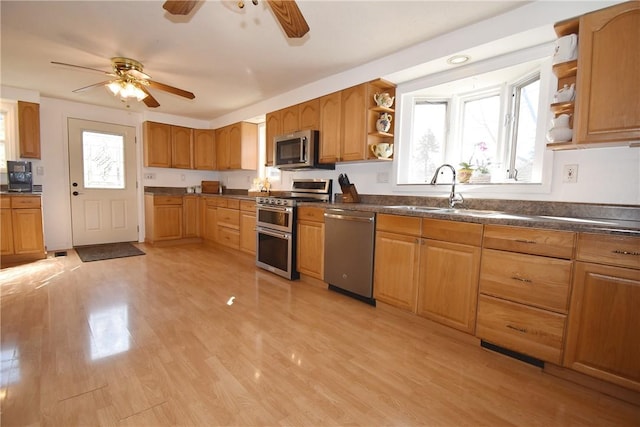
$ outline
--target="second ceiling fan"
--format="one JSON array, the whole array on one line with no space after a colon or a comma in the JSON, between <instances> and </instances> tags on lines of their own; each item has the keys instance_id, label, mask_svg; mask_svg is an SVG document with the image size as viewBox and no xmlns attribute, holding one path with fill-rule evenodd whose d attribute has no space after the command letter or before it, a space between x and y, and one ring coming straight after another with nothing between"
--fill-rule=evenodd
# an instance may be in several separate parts
<instances>
[{"instance_id":1,"label":"second ceiling fan","mask_svg":"<svg viewBox=\"0 0 640 427\"><path fill-rule=\"evenodd\" d=\"M288 37L291 38L301 38L309 31L309 27L300 10L294 0L266 0L271 9ZM200 0L168 0L163 4L163 8L173 15L188 15ZM244 7L244 2L239 0L238 5L240 8ZM257 0L252 0L253 4L257 4Z\"/></svg>"}]
</instances>

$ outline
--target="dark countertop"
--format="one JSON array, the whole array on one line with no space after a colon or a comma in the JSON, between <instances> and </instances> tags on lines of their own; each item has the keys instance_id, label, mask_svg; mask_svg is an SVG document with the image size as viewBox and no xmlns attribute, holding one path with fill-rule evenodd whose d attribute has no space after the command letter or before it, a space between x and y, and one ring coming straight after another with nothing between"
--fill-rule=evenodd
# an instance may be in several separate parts
<instances>
[{"instance_id":1,"label":"dark countertop","mask_svg":"<svg viewBox=\"0 0 640 427\"><path fill-rule=\"evenodd\" d=\"M341 195L336 193L336 201L330 203L302 202L297 205L337 209L365 211L379 213L487 224L496 224L580 232L592 232L633 236L640 236L640 206L622 205L514 200L478 199L466 199L462 205L452 210L447 209L447 199L442 197L395 196L385 195L360 195L361 203L343 203ZM225 190L223 195L195 193L187 193L185 188L145 187L145 194L158 195L183 195L192 194L205 197L219 197L236 198L242 200L256 200L247 194L247 190ZM273 195L285 195L289 193L280 191Z\"/></svg>"}]
</instances>

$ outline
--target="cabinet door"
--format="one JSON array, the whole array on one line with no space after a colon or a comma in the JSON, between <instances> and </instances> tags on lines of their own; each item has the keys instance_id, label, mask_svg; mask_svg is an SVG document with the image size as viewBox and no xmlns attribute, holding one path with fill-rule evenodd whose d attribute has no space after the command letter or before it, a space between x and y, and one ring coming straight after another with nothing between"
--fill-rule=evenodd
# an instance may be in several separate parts
<instances>
[{"instance_id":1,"label":"cabinet door","mask_svg":"<svg viewBox=\"0 0 640 427\"><path fill-rule=\"evenodd\" d=\"M198 196L183 196L183 237L197 237L199 234L198 207Z\"/></svg>"},{"instance_id":2,"label":"cabinet door","mask_svg":"<svg viewBox=\"0 0 640 427\"><path fill-rule=\"evenodd\" d=\"M242 169L242 129L241 124L234 124L230 126L229 133L229 169Z\"/></svg>"},{"instance_id":3,"label":"cabinet door","mask_svg":"<svg viewBox=\"0 0 640 427\"><path fill-rule=\"evenodd\" d=\"M16 254L35 254L44 252L44 246L42 220L42 213L41 209L12 209L14 252Z\"/></svg>"},{"instance_id":4,"label":"cabinet door","mask_svg":"<svg viewBox=\"0 0 640 427\"><path fill-rule=\"evenodd\" d=\"M178 239L182 238L183 216L183 205L156 205L154 208L154 241Z\"/></svg>"},{"instance_id":5,"label":"cabinet door","mask_svg":"<svg viewBox=\"0 0 640 427\"><path fill-rule=\"evenodd\" d=\"M218 170L225 170L230 169L229 144L230 144L229 136L229 132L230 128L231 127L227 126L216 130L216 146L217 166Z\"/></svg>"},{"instance_id":6,"label":"cabinet door","mask_svg":"<svg viewBox=\"0 0 640 427\"><path fill-rule=\"evenodd\" d=\"M256 216L255 212L242 211L240 215L240 250L252 254L256 254Z\"/></svg>"},{"instance_id":7,"label":"cabinet door","mask_svg":"<svg viewBox=\"0 0 640 427\"><path fill-rule=\"evenodd\" d=\"M149 167L159 167L170 168L172 165L171 126L167 124L148 121L144 122L143 133L144 157L144 166Z\"/></svg>"},{"instance_id":8,"label":"cabinet door","mask_svg":"<svg viewBox=\"0 0 640 427\"><path fill-rule=\"evenodd\" d=\"M19 137L20 158L41 158L40 131L40 119L39 104L21 101L18 101L18 115Z\"/></svg>"},{"instance_id":9,"label":"cabinet door","mask_svg":"<svg viewBox=\"0 0 640 427\"><path fill-rule=\"evenodd\" d=\"M415 237L377 231L376 236L374 271L374 295L375 299L415 313L416 307L417 285L418 280L420 244L419 239Z\"/></svg>"},{"instance_id":10,"label":"cabinet door","mask_svg":"<svg viewBox=\"0 0 640 427\"><path fill-rule=\"evenodd\" d=\"M576 262L566 342L564 365L578 371L640 392L640 314L640 270L631 269L588 263Z\"/></svg>"},{"instance_id":11,"label":"cabinet door","mask_svg":"<svg viewBox=\"0 0 640 427\"><path fill-rule=\"evenodd\" d=\"M280 110L275 112L269 113L266 114L266 166L273 166L274 162L274 138L282 133L281 128L281 114Z\"/></svg>"},{"instance_id":12,"label":"cabinet door","mask_svg":"<svg viewBox=\"0 0 640 427\"><path fill-rule=\"evenodd\" d=\"M297 230L297 270L301 273L323 280L324 276L324 223L308 221L298 221Z\"/></svg>"},{"instance_id":13,"label":"cabinet door","mask_svg":"<svg viewBox=\"0 0 640 427\"><path fill-rule=\"evenodd\" d=\"M342 91L341 120L342 124L341 133L341 140L342 144L340 157L342 161L347 161L366 160L367 125L366 120L367 116L366 89L366 85L362 84Z\"/></svg>"},{"instance_id":14,"label":"cabinet door","mask_svg":"<svg viewBox=\"0 0 640 427\"><path fill-rule=\"evenodd\" d=\"M636 1L624 3L585 15L581 18L579 32L579 65L576 89L577 115L574 122L574 128L577 133L573 140L579 143L593 143L640 140L640 103L637 98L640 91L640 79L637 74L640 64L640 3Z\"/></svg>"},{"instance_id":15,"label":"cabinet door","mask_svg":"<svg viewBox=\"0 0 640 427\"><path fill-rule=\"evenodd\" d=\"M281 110L281 119L282 133L284 134L300 130L299 127L299 117L298 113L299 109L298 105L295 105Z\"/></svg>"},{"instance_id":16,"label":"cabinet door","mask_svg":"<svg viewBox=\"0 0 640 427\"><path fill-rule=\"evenodd\" d=\"M217 241L217 207L212 202L214 201L208 201L205 209L204 224L203 236L206 240L213 241Z\"/></svg>"},{"instance_id":17,"label":"cabinet door","mask_svg":"<svg viewBox=\"0 0 640 427\"><path fill-rule=\"evenodd\" d=\"M192 129L178 126L171 126L172 152L172 167L176 168L191 169L193 168L193 150Z\"/></svg>"},{"instance_id":18,"label":"cabinet door","mask_svg":"<svg viewBox=\"0 0 640 427\"><path fill-rule=\"evenodd\" d=\"M299 104L298 112L299 130L319 130L320 115L319 112L319 99L315 99Z\"/></svg>"},{"instance_id":19,"label":"cabinet door","mask_svg":"<svg viewBox=\"0 0 640 427\"><path fill-rule=\"evenodd\" d=\"M194 156L194 168L198 170L215 170L217 165L216 164L215 138L215 131L212 129L194 129L193 132Z\"/></svg>"},{"instance_id":20,"label":"cabinet door","mask_svg":"<svg viewBox=\"0 0 640 427\"><path fill-rule=\"evenodd\" d=\"M11 209L7 208L2 208L0 211L0 255L10 255L14 253L13 238L13 225Z\"/></svg>"},{"instance_id":21,"label":"cabinet door","mask_svg":"<svg viewBox=\"0 0 640 427\"><path fill-rule=\"evenodd\" d=\"M424 239L420 251L420 277L418 293L418 314L457 329L473 334L475 329L479 269L480 263L480 248L467 245Z\"/></svg>"},{"instance_id":22,"label":"cabinet door","mask_svg":"<svg viewBox=\"0 0 640 427\"><path fill-rule=\"evenodd\" d=\"M340 160L341 123L341 92L337 92L321 97L319 101L320 119L320 136L319 163L334 163Z\"/></svg>"}]
</instances>

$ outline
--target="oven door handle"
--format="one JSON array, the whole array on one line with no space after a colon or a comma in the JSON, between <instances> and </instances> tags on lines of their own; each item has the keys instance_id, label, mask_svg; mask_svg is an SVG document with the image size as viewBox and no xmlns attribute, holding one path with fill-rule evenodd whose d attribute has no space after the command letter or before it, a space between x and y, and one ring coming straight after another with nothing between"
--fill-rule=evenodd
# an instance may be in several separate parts
<instances>
[{"instance_id":1,"label":"oven door handle","mask_svg":"<svg viewBox=\"0 0 640 427\"><path fill-rule=\"evenodd\" d=\"M282 238L288 240L292 237L291 236L290 234L276 232L261 227L257 227L257 232L263 234L274 237Z\"/></svg>"},{"instance_id":2,"label":"oven door handle","mask_svg":"<svg viewBox=\"0 0 640 427\"><path fill-rule=\"evenodd\" d=\"M290 207L279 207L268 205L258 205L257 207L257 211L264 210L268 211L281 212L292 212L293 209Z\"/></svg>"}]
</instances>

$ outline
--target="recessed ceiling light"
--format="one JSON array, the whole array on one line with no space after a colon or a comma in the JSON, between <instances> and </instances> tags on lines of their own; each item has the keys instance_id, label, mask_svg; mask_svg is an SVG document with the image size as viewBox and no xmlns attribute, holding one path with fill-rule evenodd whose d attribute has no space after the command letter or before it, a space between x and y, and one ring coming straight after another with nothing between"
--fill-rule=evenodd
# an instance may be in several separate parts
<instances>
[{"instance_id":1,"label":"recessed ceiling light","mask_svg":"<svg viewBox=\"0 0 640 427\"><path fill-rule=\"evenodd\" d=\"M467 62L470 58L469 56L465 55L456 55L447 59L447 63L454 65L461 64Z\"/></svg>"}]
</instances>

